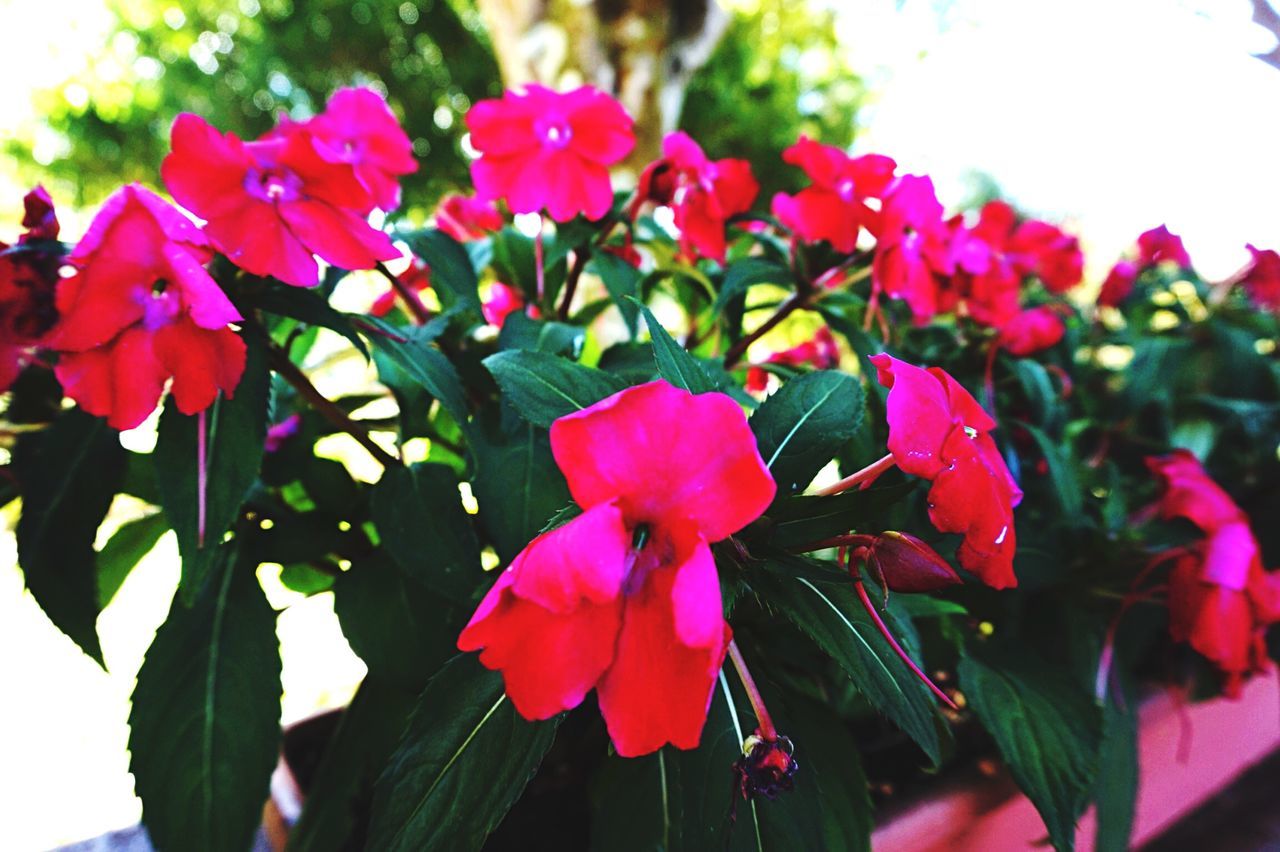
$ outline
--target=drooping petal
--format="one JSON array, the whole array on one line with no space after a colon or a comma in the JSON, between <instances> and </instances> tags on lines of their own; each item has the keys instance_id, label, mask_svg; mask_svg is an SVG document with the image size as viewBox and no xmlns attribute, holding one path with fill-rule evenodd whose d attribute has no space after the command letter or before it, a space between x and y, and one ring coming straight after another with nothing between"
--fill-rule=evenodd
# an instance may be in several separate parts
<instances>
[{"instance_id":1,"label":"drooping petal","mask_svg":"<svg viewBox=\"0 0 1280 852\"><path fill-rule=\"evenodd\" d=\"M680 543L678 552L682 559L674 568L675 576L672 588L672 602L674 609L676 634L682 643L691 647L708 647L720 640L725 628L722 597L717 570L711 550L705 541L699 537L689 542Z\"/></svg>"},{"instance_id":2,"label":"drooping petal","mask_svg":"<svg viewBox=\"0 0 1280 852\"><path fill-rule=\"evenodd\" d=\"M278 205L279 214L294 235L312 252L332 264L344 269L373 269L377 262L398 259L401 255L384 232L371 228L366 221L350 209L341 209L316 200L303 199Z\"/></svg>"},{"instance_id":3,"label":"drooping petal","mask_svg":"<svg viewBox=\"0 0 1280 852\"><path fill-rule=\"evenodd\" d=\"M174 401L181 412L190 415L205 410L214 402L220 389L231 398L243 372L246 360L246 347L239 335L227 328L205 329L185 319L160 328L155 334L154 347L156 356L173 380L171 391Z\"/></svg>"},{"instance_id":4,"label":"drooping petal","mask_svg":"<svg viewBox=\"0 0 1280 852\"><path fill-rule=\"evenodd\" d=\"M154 353L151 335L137 328L125 331L110 344L83 352L63 354L55 368L55 374L69 397L91 414L107 418L109 425L116 430L130 429L139 425L154 411L163 392L167 372Z\"/></svg>"},{"instance_id":5,"label":"drooping petal","mask_svg":"<svg viewBox=\"0 0 1280 852\"><path fill-rule=\"evenodd\" d=\"M942 446L955 425L946 387L927 371L881 352L870 359L876 367L880 384L890 389L886 404L889 433L888 447L897 465L906 473L932 480L943 468Z\"/></svg>"},{"instance_id":6,"label":"drooping petal","mask_svg":"<svg viewBox=\"0 0 1280 852\"><path fill-rule=\"evenodd\" d=\"M539 536L524 549L512 565L514 594L558 614L569 613L584 601L601 604L618 597L629 563L631 536L616 505L607 503L594 506L561 527Z\"/></svg>"},{"instance_id":7,"label":"drooping petal","mask_svg":"<svg viewBox=\"0 0 1280 852\"><path fill-rule=\"evenodd\" d=\"M551 427L551 449L577 503L586 508L615 500L630 523L648 522L674 529L690 527L710 542L723 539L759 516L772 500L777 488L756 447L756 441L737 402L720 393L695 395L660 381L624 390L583 410L558 419Z\"/></svg>"},{"instance_id":8,"label":"drooping petal","mask_svg":"<svg viewBox=\"0 0 1280 852\"><path fill-rule=\"evenodd\" d=\"M956 553L961 565L976 575L986 584L998 590L1018 585L1012 562L1017 548L1013 517L1013 496L1009 492L1009 479L1007 470L997 456L998 469L994 466L992 458L979 447L977 439L991 440L986 434L971 437L958 427L952 433L943 449L943 455L948 465L936 477L928 495L930 520L940 531L960 533L965 537Z\"/></svg>"}]
</instances>

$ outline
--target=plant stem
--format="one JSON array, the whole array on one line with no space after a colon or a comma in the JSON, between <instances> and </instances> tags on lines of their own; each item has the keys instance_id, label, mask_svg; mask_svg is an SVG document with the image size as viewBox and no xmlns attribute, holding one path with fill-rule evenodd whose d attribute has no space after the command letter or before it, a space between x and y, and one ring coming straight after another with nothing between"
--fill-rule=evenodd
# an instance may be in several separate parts
<instances>
[{"instance_id":1,"label":"plant stem","mask_svg":"<svg viewBox=\"0 0 1280 852\"><path fill-rule=\"evenodd\" d=\"M208 409L203 409L197 415L197 544L197 548L203 548L205 541L207 510L207 415Z\"/></svg>"},{"instance_id":2,"label":"plant stem","mask_svg":"<svg viewBox=\"0 0 1280 852\"><path fill-rule=\"evenodd\" d=\"M403 465L400 460L386 451L371 438L367 430L332 401L320 393L305 373L276 346L271 344L269 354L272 368L283 378L319 413L340 430L350 435L363 447L386 469Z\"/></svg>"},{"instance_id":3,"label":"plant stem","mask_svg":"<svg viewBox=\"0 0 1280 852\"><path fill-rule=\"evenodd\" d=\"M724 366L727 370L732 368L745 354L750 345L765 335L779 324L794 311L805 306L808 301L808 293L802 293L798 292L789 297L777 310L774 314L750 333L739 340L726 352Z\"/></svg>"},{"instance_id":4,"label":"plant stem","mask_svg":"<svg viewBox=\"0 0 1280 852\"><path fill-rule=\"evenodd\" d=\"M865 586L860 576L855 574L853 578L855 588L865 610L873 620L878 630L899 657L922 682L942 701L952 710L958 710L957 704L938 687L924 673L909 656L900 645L884 623L866 591Z\"/></svg>"},{"instance_id":5,"label":"plant stem","mask_svg":"<svg viewBox=\"0 0 1280 852\"><path fill-rule=\"evenodd\" d=\"M544 258L544 223L539 212L538 229L534 246L535 260L536 302L541 305L544 293L545 283Z\"/></svg>"},{"instance_id":6,"label":"plant stem","mask_svg":"<svg viewBox=\"0 0 1280 852\"><path fill-rule=\"evenodd\" d=\"M748 669L735 640L731 639L728 646L728 653L743 685L757 719L760 736L768 742L775 742L778 738L776 729L765 705L762 697Z\"/></svg>"},{"instance_id":7,"label":"plant stem","mask_svg":"<svg viewBox=\"0 0 1280 852\"><path fill-rule=\"evenodd\" d=\"M825 496L838 494L866 481L872 481L886 471L894 466L895 462L891 453L837 482L818 491L816 495Z\"/></svg>"},{"instance_id":8,"label":"plant stem","mask_svg":"<svg viewBox=\"0 0 1280 852\"><path fill-rule=\"evenodd\" d=\"M378 261L376 268L390 283L393 289L404 303L417 324L425 324L430 318L430 312L422 303L418 295L409 288L380 261Z\"/></svg>"},{"instance_id":9,"label":"plant stem","mask_svg":"<svg viewBox=\"0 0 1280 852\"><path fill-rule=\"evenodd\" d=\"M575 295L579 279L591 254L589 246L584 246L575 252L574 262L568 273L562 298L557 314L558 318L563 321L568 318L570 306Z\"/></svg>"}]
</instances>

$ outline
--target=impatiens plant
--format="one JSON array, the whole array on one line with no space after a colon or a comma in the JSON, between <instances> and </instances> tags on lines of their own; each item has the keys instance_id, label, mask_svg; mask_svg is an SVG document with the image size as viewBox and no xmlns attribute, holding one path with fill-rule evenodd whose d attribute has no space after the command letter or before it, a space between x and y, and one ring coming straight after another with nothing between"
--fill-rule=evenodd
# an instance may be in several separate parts
<instances>
[{"instance_id":1,"label":"impatiens plant","mask_svg":"<svg viewBox=\"0 0 1280 852\"><path fill-rule=\"evenodd\" d=\"M1251 265L1223 282L1201 280L1177 236L1154 228L1113 268L1093 305L1077 239L996 199L976 211L948 211L927 175L900 174L889 156L848 153L802 136L785 156L801 185L762 203L750 164L675 132L632 187L610 171L634 148L633 122L613 98L589 86L562 93L532 85L474 105L467 117L474 186L439 201L400 197L399 178L417 167L395 116L372 89L341 89L320 114L246 141L182 114L159 174L173 201L132 183L108 198L77 243L62 243L51 199L34 189L14 246L0 246L0 353L11 455L4 497L22 499L17 550L28 589L56 626L101 664L95 620L139 559L167 529L177 537L182 579L138 676L130 718L130 763L150 837L160 849L248 849L281 747L281 657L264 583L331 598L343 633L368 673L338 722L305 758L283 743L307 802L289 831L291 848L867 849L875 813L888 797L974 759L997 756L1039 811L1055 848L1073 847L1078 816L1096 803L1098 849L1127 847L1135 797L1137 713L1146 689L1233 696L1280 651L1267 631L1280 617L1280 511L1280 382L1277 255L1254 247ZM155 508L120 524L117 496ZM368 366L323 375L337 359Z\"/></svg>"}]
</instances>

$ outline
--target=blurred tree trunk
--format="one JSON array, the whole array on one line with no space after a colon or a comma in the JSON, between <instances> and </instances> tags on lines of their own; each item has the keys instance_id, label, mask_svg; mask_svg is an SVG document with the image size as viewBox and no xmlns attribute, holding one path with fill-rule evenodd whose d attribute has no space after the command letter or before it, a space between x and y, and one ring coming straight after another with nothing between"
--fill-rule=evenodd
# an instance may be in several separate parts
<instances>
[{"instance_id":1,"label":"blurred tree trunk","mask_svg":"<svg viewBox=\"0 0 1280 852\"><path fill-rule=\"evenodd\" d=\"M587 82L616 96L636 120L637 146L627 164L636 170L659 155L662 136L676 127L686 87L694 72L706 62L728 23L728 16L714 0L477 0L488 29L506 85L535 82L562 89Z\"/></svg>"}]
</instances>

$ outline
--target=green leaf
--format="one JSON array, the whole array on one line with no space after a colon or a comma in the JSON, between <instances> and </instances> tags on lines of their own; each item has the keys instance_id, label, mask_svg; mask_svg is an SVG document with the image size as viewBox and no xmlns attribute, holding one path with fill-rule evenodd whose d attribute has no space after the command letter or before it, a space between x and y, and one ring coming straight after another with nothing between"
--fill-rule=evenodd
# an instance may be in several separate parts
<instances>
[{"instance_id":1,"label":"green leaf","mask_svg":"<svg viewBox=\"0 0 1280 852\"><path fill-rule=\"evenodd\" d=\"M620 311L631 339L635 340L638 331L639 309L636 302L641 296L640 287L641 273L627 261L613 253L601 250L593 255L587 265L586 270L600 277L610 297Z\"/></svg>"},{"instance_id":2,"label":"green leaf","mask_svg":"<svg viewBox=\"0 0 1280 852\"><path fill-rule=\"evenodd\" d=\"M275 630L275 615L257 584L251 562L236 562L231 547L225 546L190 609L176 599L144 659L133 695L129 734L130 766L143 807L143 821L157 849L241 851L249 847L258 824L277 757L280 737L281 661Z\"/></svg>"},{"instance_id":3,"label":"green leaf","mask_svg":"<svg viewBox=\"0 0 1280 852\"><path fill-rule=\"evenodd\" d=\"M476 443L477 471L473 487L480 511L480 520L503 563L509 562L571 499L567 485L551 453L547 431L529 426L520 426L513 435L492 439L483 435Z\"/></svg>"},{"instance_id":4,"label":"green leaf","mask_svg":"<svg viewBox=\"0 0 1280 852\"><path fill-rule=\"evenodd\" d=\"M750 418L749 423L757 438L760 454L772 472L782 494L803 490L818 472L856 432L861 422L864 407L861 386L850 376L837 371L818 371L801 376L787 382L764 402Z\"/></svg>"},{"instance_id":5,"label":"green leaf","mask_svg":"<svg viewBox=\"0 0 1280 852\"><path fill-rule=\"evenodd\" d=\"M559 718L531 723L520 717L504 693L501 673L484 669L473 655L462 655L449 662L431 680L421 696L402 739L375 788L368 848L394 852L398 850L478 850L524 789L554 739Z\"/></svg>"},{"instance_id":6,"label":"green leaf","mask_svg":"<svg viewBox=\"0 0 1280 852\"><path fill-rule=\"evenodd\" d=\"M433 228L401 234L411 251L430 266L432 286L444 299L447 307L449 301L456 301L479 314L482 310L478 289L478 277L466 249L448 234Z\"/></svg>"},{"instance_id":7,"label":"green leaf","mask_svg":"<svg viewBox=\"0 0 1280 852\"><path fill-rule=\"evenodd\" d=\"M1139 777L1138 748L1138 722L1134 692L1128 688L1128 676L1117 668L1114 673L1121 680L1125 704L1123 709L1112 696L1103 709L1102 730L1095 797L1097 819L1095 848L1101 852L1123 852L1130 849Z\"/></svg>"},{"instance_id":8,"label":"green leaf","mask_svg":"<svg viewBox=\"0 0 1280 852\"><path fill-rule=\"evenodd\" d=\"M366 847L367 824L360 816L368 813L376 780L392 753L416 700L416 693L369 677L362 683L351 703L345 710L316 770L314 780L308 789L303 813L289 833L289 848L311 852L343 852Z\"/></svg>"},{"instance_id":9,"label":"green leaf","mask_svg":"<svg viewBox=\"0 0 1280 852\"><path fill-rule=\"evenodd\" d=\"M375 488L371 504L371 515L383 544L402 570L427 588L454 600L468 602L482 577L478 543L470 519L462 505L458 479L450 467L435 463L422 463L405 468L387 470Z\"/></svg>"},{"instance_id":10,"label":"green leaf","mask_svg":"<svg viewBox=\"0 0 1280 852\"><path fill-rule=\"evenodd\" d=\"M245 338L248 349L246 367L233 399L221 396L201 415L187 416L179 412L172 397L167 401L159 421L157 444L152 457L165 515L177 536L182 565L180 592L183 602L191 603L200 588L224 536L231 527L260 472L267 427L270 387L265 348L256 336ZM198 423L202 415L206 420L206 450L205 463L207 475L204 545L199 541L198 446Z\"/></svg>"},{"instance_id":11,"label":"green leaf","mask_svg":"<svg viewBox=\"0 0 1280 852\"><path fill-rule=\"evenodd\" d=\"M821 572L812 560L778 556L751 573L748 583L767 606L782 612L844 670L854 685L877 709L912 738L936 766L941 753L933 696L891 649L861 605L851 583L839 572ZM890 611L881 616L907 652L920 664L919 654L909 635L898 629Z\"/></svg>"},{"instance_id":12,"label":"green leaf","mask_svg":"<svg viewBox=\"0 0 1280 852\"><path fill-rule=\"evenodd\" d=\"M464 389L456 368L442 352L423 338L412 334L405 339L400 330L381 322L374 322L371 317L370 323L402 338L389 337L382 334L372 334L369 339L377 350L381 352L413 382L424 389L435 398L464 430L468 425L468 409Z\"/></svg>"},{"instance_id":13,"label":"green leaf","mask_svg":"<svg viewBox=\"0 0 1280 852\"><path fill-rule=\"evenodd\" d=\"M252 305L268 312L294 319L312 326L327 328L346 338L367 360L370 351L353 326L351 317L336 310L314 290L286 285L267 280L253 282Z\"/></svg>"},{"instance_id":14,"label":"green leaf","mask_svg":"<svg viewBox=\"0 0 1280 852\"><path fill-rule=\"evenodd\" d=\"M1054 668L1025 646L1008 645L971 650L959 663L959 682L975 714L994 738L1014 778L1044 819L1051 841L1058 850L1074 849L1075 823L1093 790L1099 767L1100 714L1097 707Z\"/></svg>"},{"instance_id":15,"label":"green leaf","mask_svg":"<svg viewBox=\"0 0 1280 852\"><path fill-rule=\"evenodd\" d=\"M765 528L768 542L776 546L786 548L812 543L837 535L865 528L867 521L880 509L898 502L907 496L916 486L915 481L890 485L881 485L865 490L853 490L830 496L795 496L778 501L768 511Z\"/></svg>"},{"instance_id":16,"label":"green leaf","mask_svg":"<svg viewBox=\"0 0 1280 852\"><path fill-rule=\"evenodd\" d=\"M1059 447L1042 431L1029 423L1022 422L1018 424L1032 437L1048 466L1050 480L1054 487L1054 491L1063 514L1068 522L1080 518L1083 512L1083 496L1074 472L1070 465L1069 459L1065 458Z\"/></svg>"},{"instance_id":17,"label":"green leaf","mask_svg":"<svg viewBox=\"0 0 1280 852\"><path fill-rule=\"evenodd\" d=\"M169 528L167 520L162 512L154 512L148 515L126 522L119 527L97 555L97 600L100 609L105 609L136 564L153 549L159 539Z\"/></svg>"},{"instance_id":18,"label":"green leaf","mask_svg":"<svg viewBox=\"0 0 1280 852\"><path fill-rule=\"evenodd\" d=\"M46 431L22 435L15 448L13 466L23 491L22 512L16 530L19 561L27 588L50 620L92 658L103 663L95 625L99 611L94 537L125 474L126 456L116 432L103 421L77 408L62 414Z\"/></svg>"},{"instance_id":19,"label":"green leaf","mask_svg":"<svg viewBox=\"0 0 1280 852\"><path fill-rule=\"evenodd\" d=\"M792 273L785 264L774 260L756 257L748 257L731 264L725 271L724 279L712 311L718 315L733 299L745 295L749 287L757 284L768 283L789 286L793 281Z\"/></svg>"},{"instance_id":20,"label":"green leaf","mask_svg":"<svg viewBox=\"0 0 1280 852\"><path fill-rule=\"evenodd\" d=\"M581 410L622 389L625 385L613 375L543 352L512 350L491 355L482 362L496 380L505 397L527 421L536 426L547 428L559 417Z\"/></svg>"},{"instance_id":21,"label":"green leaf","mask_svg":"<svg viewBox=\"0 0 1280 852\"><path fill-rule=\"evenodd\" d=\"M569 358L578 358L585 342L585 328L564 323L535 320L518 311L507 315L498 338L498 349L503 350L534 350L555 355L563 355Z\"/></svg>"},{"instance_id":22,"label":"green leaf","mask_svg":"<svg viewBox=\"0 0 1280 852\"><path fill-rule=\"evenodd\" d=\"M697 359L677 343L657 320L649 309L637 300L633 300L639 306L644 317L651 336L656 364L659 374L671 384L685 389L695 394L719 390L720 386Z\"/></svg>"},{"instance_id":23,"label":"green leaf","mask_svg":"<svg viewBox=\"0 0 1280 852\"><path fill-rule=\"evenodd\" d=\"M355 563L334 581L334 607L344 634L353 649L377 679L402 686L415 692L421 690L430 676L456 652L455 643L465 619L458 610L427 587L406 576L384 554L376 553Z\"/></svg>"}]
</instances>

